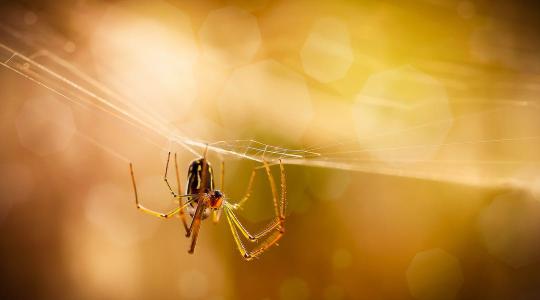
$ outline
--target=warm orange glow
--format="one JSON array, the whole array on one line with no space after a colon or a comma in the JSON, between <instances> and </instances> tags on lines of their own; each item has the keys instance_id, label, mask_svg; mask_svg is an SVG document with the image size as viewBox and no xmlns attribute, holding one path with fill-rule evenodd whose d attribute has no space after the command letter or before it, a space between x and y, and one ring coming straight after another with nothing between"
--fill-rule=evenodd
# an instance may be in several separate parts
<instances>
[{"instance_id":1,"label":"warm orange glow","mask_svg":"<svg viewBox=\"0 0 540 300\"><path fill-rule=\"evenodd\" d=\"M539 299L540 227L540 24L538 5L522 1L436 0L392 1L225 0L193 1L56 1L1 1L0 6L0 228L2 255L0 293L6 299L387 299ZM193 255L179 212L179 199L194 199L186 186L189 164L204 154L212 168L215 188L224 194L203 199L217 214L204 215ZM195 204L189 202L184 216L190 227ZM179 180L172 158L167 172L164 167L169 157L177 159ZM138 199L136 203L130 166L134 169ZM247 190L254 167L253 190ZM271 233L256 241L258 232ZM245 225L235 237L231 231ZM222 208L221 221L213 224Z\"/></svg>"}]
</instances>

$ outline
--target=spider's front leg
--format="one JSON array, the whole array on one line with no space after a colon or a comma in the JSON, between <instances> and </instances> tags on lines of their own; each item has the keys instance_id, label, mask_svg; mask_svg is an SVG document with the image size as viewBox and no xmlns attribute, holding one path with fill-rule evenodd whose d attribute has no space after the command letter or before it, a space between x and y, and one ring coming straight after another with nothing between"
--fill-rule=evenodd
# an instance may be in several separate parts
<instances>
[{"instance_id":1,"label":"spider's front leg","mask_svg":"<svg viewBox=\"0 0 540 300\"><path fill-rule=\"evenodd\" d=\"M205 211L206 207L205 203L198 203L195 213L187 234L186 235L188 238L191 234L192 240L188 253L193 254L195 248L199 233L202 219L204 211Z\"/></svg>"},{"instance_id":2,"label":"spider's front leg","mask_svg":"<svg viewBox=\"0 0 540 300\"><path fill-rule=\"evenodd\" d=\"M189 204L194 200L191 199L184 204L168 212L164 213L155 211L147 208L142 205L139 201L136 183L132 164L130 162L130 170L135 197L135 202L137 209L141 210L143 212L156 217L164 219L167 219L173 216L181 211ZM181 198L186 196L188 195L183 195L179 196L176 197Z\"/></svg>"},{"instance_id":3,"label":"spider's front leg","mask_svg":"<svg viewBox=\"0 0 540 300\"><path fill-rule=\"evenodd\" d=\"M178 165L177 156L175 152L174 157L175 172L178 191L178 195L181 195L182 193L180 179ZM186 234L187 235L189 228L188 226L185 212L183 208L181 208L180 211L179 215L184 227ZM165 181L167 177L168 164L169 162L170 153L169 151L167 162L165 174ZM182 197L176 197L178 198L179 206L180 207L184 206L183 202ZM170 188L168 183L167 181L167 185L169 186L169 190ZM172 188L171 191L172 193Z\"/></svg>"}]
</instances>

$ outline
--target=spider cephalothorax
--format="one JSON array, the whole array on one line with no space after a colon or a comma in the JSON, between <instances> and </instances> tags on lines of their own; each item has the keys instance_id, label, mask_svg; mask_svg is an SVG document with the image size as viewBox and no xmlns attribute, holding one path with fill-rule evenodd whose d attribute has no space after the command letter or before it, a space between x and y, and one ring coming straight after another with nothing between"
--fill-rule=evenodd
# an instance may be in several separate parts
<instances>
[{"instance_id":1,"label":"spider cephalothorax","mask_svg":"<svg viewBox=\"0 0 540 300\"><path fill-rule=\"evenodd\" d=\"M224 194L219 191L220 190L215 190L209 197L209 207L213 209L220 209L223 203L224 198Z\"/></svg>"}]
</instances>

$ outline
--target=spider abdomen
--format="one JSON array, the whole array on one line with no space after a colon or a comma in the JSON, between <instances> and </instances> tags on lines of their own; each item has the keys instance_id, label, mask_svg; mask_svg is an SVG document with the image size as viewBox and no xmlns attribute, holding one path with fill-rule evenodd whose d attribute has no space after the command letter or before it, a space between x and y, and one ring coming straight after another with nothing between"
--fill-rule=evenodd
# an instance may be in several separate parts
<instances>
[{"instance_id":1,"label":"spider abdomen","mask_svg":"<svg viewBox=\"0 0 540 300\"><path fill-rule=\"evenodd\" d=\"M213 169L210 163L206 159L202 158L193 161L190 165L187 176L188 180L187 185L187 194L194 194L207 193L214 190L214 184Z\"/></svg>"}]
</instances>

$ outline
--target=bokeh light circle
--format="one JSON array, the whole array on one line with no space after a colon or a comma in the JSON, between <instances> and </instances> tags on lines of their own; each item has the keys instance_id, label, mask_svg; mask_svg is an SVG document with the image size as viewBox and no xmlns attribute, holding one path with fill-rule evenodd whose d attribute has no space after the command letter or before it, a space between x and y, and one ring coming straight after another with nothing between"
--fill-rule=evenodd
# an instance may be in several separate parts
<instances>
[{"instance_id":1,"label":"bokeh light circle","mask_svg":"<svg viewBox=\"0 0 540 300\"><path fill-rule=\"evenodd\" d=\"M445 139L453 123L453 116L449 106L447 93L443 84L435 78L410 66L405 66L393 70L385 71L372 75L366 82L357 98L353 111L353 115L360 144L365 147L365 152L380 160L393 164L413 162L431 158Z\"/></svg>"},{"instance_id":2,"label":"bokeh light circle","mask_svg":"<svg viewBox=\"0 0 540 300\"><path fill-rule=\"evenodd\" d=\"M343 249L337 249L334 253L332 257L332 264L334 268L340 270L345 269L351 265L352 261L352 255L349 250Z\"/></svg>"},{"instance_id":3,"label":"bokeh light circle","mask_svg":"<svg viewBox=\"0 0 540 300\"><path fill-rule=\"evenodd\" d=\"M343 78L352 65L354 58L349 33L345 24L337 18L324 18L317 21L313 26L301 50L300 54L304 71L309 75L321 82L326 83Z\"/></svg>"},{"instance_id":4,"label":"bokeh light circle","mask_svg":"<svg viewBox=\"0 0 540 300\"><path fill-rule=\"evenodd\" d=\"M156 231L159 220L150 216L147 217L137 210L133 202L133 194L124 190L117 186L112 184L104 183L94 187L89 191L86 202L85 214L87 219L107 236L111 242L119 246L130 246L139 241L149 237Z\"/></svg>"},{"instance_id":5,"label":"bokeh light circle","mask_svg":"<svg viewBox=\"0 0 540 300\"><path fill-rule=\"evenodd\" d=\"M202 49L202 57L210 62L229 67L233 67L248 63L259 49L261 42L261 36L257 20L253 15L246 11L236 7L231 6L213 11L208 15L199 32L199 38Z\"/></svg>"},{"instance_id":6,"label":"bokeh light circle","mask_svg":"<svg viewBox=\"0 0 540 300\"><path fill-rule=\"evenodd\" d=\"M325 288L323 293L324 297L323 299L328 300L338 300L345 299L345 293L344 288L338 285L332 284Z\"/></svg>"},{"instance_id":7,"label":"bokeh light circle","mask_svg":"<svg viewBox=\"0 0 540 300\"><path fill-rule=\"evenodd\" d=\"M304 300L309 298L310 294L309 287L307 283L303 279L295 277L291 277L284 280L280 286L279 294L281 300Z\"/></svg>"},{"instance_id":8,"label":"bokeh light circle","mask_svg":"<svg viewBox=\"0 0 540 300\"><path fill-rule=\"evenodd\" d=\"M34 189L35 183L35 177L29 167L22 163L18 162L10 162L6 163L0 164L0 175L2 179L0 182L0 222L9 212L12 205L16 205L24 202L28 200Z\"/></svg>"},{"instance_id":9,"label":"bokeh light circle","mask_svg":"<svg viewBox=\"0 0 540 300\"><path fill-rule=\"evenodd\" d=\"M124 3L116 6L111 6L100 20L94 31L91 42L91 49L99 76L101 80L123 96L136 103L139 107L168 121L175 121L181 118L188 110L198 93L193 69L199 55L198 47L194 39L193 29L189 17L177 8L162 1ZM139 17L142 12L148 17L143 18Z\"/></svg>"},{"instance_id":10,"label":"bokeh light circle","mask_svg":"<svg viewBox=\"0 0 540 300\"><path fill-rule=\"evenodd\" d=\"M20 109L15 121L18 136L22 146L40 156L44 156L63 151L68 147L73 136L76 132L76 128L72 111L68 105L50 96L29 98Z\"/></svg>"},{"instance_id":11,"label":"bokeh light circle","mask_svg":"<svg viewBox=\"0 0 540 300\"><path fill-rule=\"evenodd\" d=\"M37 16L34 12L30 11L28 11L24 13L23 19L25 24L28 25L33 25L38 21L38 17Z\"/></svg>"},{"instance_id":12,"label":"bokeh light circle","mask_svg":"<svg viewBox=\"0 0 540 300\"><path fill-rule=\"evenodd\" d=\"M458 2L457 7L457 11L458 15L465 19L469 19L475 16L476 12L475 4L470 1L464 0L466 1L462 1Z\"/></svg>"},{"instance_id":13,"label":"bokeh light circle","mask_svg":"<svg viewBox=\"0 0 540 300\"><path fill-rule=\"evenodd\" d=\"M532 263L540 261L540 203L531 193L524 191L512 191L500 195L494 198L492 202L481 211L478 220L478 227L485 246L490 254L509 265L516 268L528 265Z\"/></svg>"},{"instance_id":14,"label":"bokeh light circle","mask_svg":"<svg viewBox=\"0 0 540 300\"><path fill-rule=\"evenodd\" d=\"M290 141L296 141L301 137L312 118L313 112L312 105L308 89L304 80L300 75L274 60L266 60L234 70L224 89L218 98L218 107L220 115L224 122L224 127L232 130L241 131L257 129L275 133Z\"/></svg>"},{"instance_id":15,"label":"bokeh light circle","mask_svg":"<svg viewBox=\"0 0 540 300\"><path fill-rule=\"evenodd\" d=\"M407 281L411 294L415 299L424 300L433 300L437 299L446 300L455 299L464 281L462 272L459 260L450 254L443 250L436 248L417 253L411 262L406 272Z\"/></svg>"}]
</instances>

